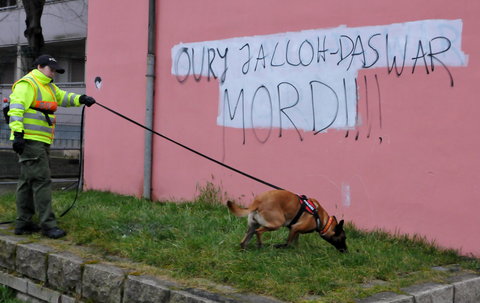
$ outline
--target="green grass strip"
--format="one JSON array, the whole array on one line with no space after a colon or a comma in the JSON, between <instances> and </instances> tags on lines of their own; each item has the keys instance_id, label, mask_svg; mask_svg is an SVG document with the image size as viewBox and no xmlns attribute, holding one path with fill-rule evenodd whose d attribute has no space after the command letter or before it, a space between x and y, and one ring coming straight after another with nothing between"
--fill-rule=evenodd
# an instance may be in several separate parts
<instances>
[{"instance_id":1,"label":"green grass strip","mask_svg":"<svg viewBox=\"0 0 480 303\"><path fill-rule=\"evenodd\" d=\"M59 220L60 226L68 231L66 239L53 241L58 245L74 244L91 248L100 255L118 256L146 265L141 271L148 274L151 269L155 274L159 273L198 287L206 280L225 285L229 285L241 290L274 297L285 301L298 302L311 299L321 302L352 302L354 298L362 298L380 291L398 291L402 287L426 281L444 281L447 273L431 270L433 266L456 264L464 270L478 271L480 267L479 259L460 256L455 250L444 250L418 236L391 235L382 231L367 232L359 230L352 224L346 224L347 241L350 252L342 255L315 233L301 236L297 247L276 250L272 245L284 242L287 236L287 229L264 234L265 247L257 249L253 240L246 252L240 249L239 244L246 230L246 219L232 216L221 202L220 191L207 184L194 203L151 202L141 199L104 192L90 191L81 193L77 206L67 215ZM11 220L15 215L15 202L13 193L0 196L0 221ZM74 196L74 192L54 192L54 207L57 214L69 206ZM373 281L380 282L368 287L364 285ZM32 238L42 238L36 234Z\"/></svg>"}]
</instances>

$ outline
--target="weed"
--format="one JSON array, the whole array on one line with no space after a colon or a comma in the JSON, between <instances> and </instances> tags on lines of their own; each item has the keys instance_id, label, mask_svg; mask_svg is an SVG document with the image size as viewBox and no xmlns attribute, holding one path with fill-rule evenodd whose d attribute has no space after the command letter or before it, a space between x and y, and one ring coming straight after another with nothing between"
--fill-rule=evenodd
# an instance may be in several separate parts
<instances>
[{"instance_id":1,"label":"weed","mask_svg":"<svg viewBox=\"0 0 480 303\"><path fill-rule=\"evenodd\" d=\"M20 303L22 302L16 299L15 298L15 294L13 290L5 286L1 285L0 286L0 302L3 303Z\"/></svg>"},{"instance_id":2,"label":"weed","mask_svg":"<svg viewBox=\"0 0 480 303\"><path fill-rule=\"evenodd\" d=\"M198 194L194 202L198 202L206 204L224 204L228 198L228 194L224 191L222 185L215 185L215 179L212 175L212 181L207 181L205 185L197 184L197 188Z\"/></svg>"}]
</instances>

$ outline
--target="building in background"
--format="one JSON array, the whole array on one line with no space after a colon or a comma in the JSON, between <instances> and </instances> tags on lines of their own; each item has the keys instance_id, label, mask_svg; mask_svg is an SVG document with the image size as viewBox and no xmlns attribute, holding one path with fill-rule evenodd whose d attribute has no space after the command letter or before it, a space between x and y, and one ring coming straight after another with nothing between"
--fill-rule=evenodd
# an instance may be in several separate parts
<instances>
[{"instance_id":1,"label":"building in background","mask_svg":"<svg viewBox=\"0 0 480 303\"><path fill-rule=\"evenodd\" d=\"M85 93L85 51L87 28L87 13L88 9L87 0L46 0L41 21L45 44L41 52L53 55L66 70L64 74L58 74L55 80L57 85L61 88L72 92ZM10 96L12 84L30 70L34 59L29 50L27 40L23 33L25 29L25 13L21 0L0 0L0 60L0 100ZM56 138L53 148L78 148L79 142L80 108L65 109L59 108L57 117ZM8 139L9 135L9 130L4 120L0 118L0 148L9 148L11 145Z\"/></svg>"}]
</instances>

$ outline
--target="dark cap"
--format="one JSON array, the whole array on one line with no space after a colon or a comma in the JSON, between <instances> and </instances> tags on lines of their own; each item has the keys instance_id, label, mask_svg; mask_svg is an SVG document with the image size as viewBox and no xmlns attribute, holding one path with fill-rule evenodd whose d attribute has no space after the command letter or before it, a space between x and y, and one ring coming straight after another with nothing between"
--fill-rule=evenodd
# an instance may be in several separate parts
<instances>
[{"instance_id":1,"label":"dark cap","mask_svg":"<svg viewBox=\"0 0 480 303\"><path fill-rule=\"evenodd\" d=\"M58 73L63 74L65 71L58 63L54 57L45 54L38 57L33 63L35 67L39 65L44 66L48 65Z\"/></svg>"}]
</instances>

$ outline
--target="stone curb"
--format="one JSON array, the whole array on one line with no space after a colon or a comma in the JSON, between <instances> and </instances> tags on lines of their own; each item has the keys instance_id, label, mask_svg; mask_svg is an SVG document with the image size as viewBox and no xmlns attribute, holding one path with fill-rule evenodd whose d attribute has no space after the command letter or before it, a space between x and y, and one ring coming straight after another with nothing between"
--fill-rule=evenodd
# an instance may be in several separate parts
<instances>
[{"instance_id":1,"label":"stone curb","mask_svg":"<svg viewBox=\"0 0 480 303\"><path fill-rule=\"evenodd\" d=\"M438 303L471 303L480 302L480 276L472 274L461 273L449 279L450 284L426 283L402 289L405 294L398 294L390 292L382 292L361 300L356 300L357 303L429 303L433 302Z\"/></svg>"},{"instance_id":2,"label":"stone curb","mask_svg":"<svg viewBox=\"0 0 480 303\"><path fill-rule=\"evenodd\" d=\"M86 302L117 303L148 303L152 302L179 303L185 302L192 303L210 303L214 302L233 303L280 303L281 301L268 297L242 293L229 287L227 292L221 294L199 289L187 288L175 282L162 280L155 277L131 274L125 269L102 263L90 264L74 254L67 252L60 252L48 246L28 242L26 238L15 236L8 236L0 234L0 283L17 291L20 299L29 302L75 303ZM465 303L480 302L480 275L461 272L448 280L446 284L427 283L402 289L403 294L388 292L379 293L367 298L354 301L360 303ZM449 270L441 267L437 270Z\"/></svg>"},{"instance_id":3,"label":"stone curb","mask_svg":"<svg viewBox=\"0 0 480 303\"><path fill-rule=\"evenodd\" d=\"M47 302L56 303L60 302L65 303L99 302L104 303L152 303L156 302L175 303L212 303L216 302L233 303L280 303L281 301L272 298L250 294L245 294L229 288L229 294L220 294L198 289L187 288L175 282L162 280L155 277L131 274L125 269L107 264L99 263L92 264L69 252L60 252L48 246L35 243L29 243L27 238L16 236L9 236L0 234L0 283L15 290L18 298L26 302L43 303Z\"/></svg>"}]
</instances>

